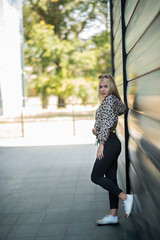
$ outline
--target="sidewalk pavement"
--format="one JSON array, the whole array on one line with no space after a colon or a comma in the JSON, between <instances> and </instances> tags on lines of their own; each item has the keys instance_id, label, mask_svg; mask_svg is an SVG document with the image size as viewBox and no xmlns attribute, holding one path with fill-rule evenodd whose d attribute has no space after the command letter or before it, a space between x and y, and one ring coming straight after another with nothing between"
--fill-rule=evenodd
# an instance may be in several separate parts
<instances>
[{"instance_id":1,"label":"sidewalk pavement","mask_svg":"<svg viewBox=\"0 0 160 240\"><path fill-rule=\"evenodd\" d=\"M0 150L0 240L139 240L133 222L131 215L125 222L123 209L120 202L119 216L120 218L120 224L115 226L111 225L105 226L97 226L94 221L101 218L109 211L108 193L103 189L93 184L90 180L90 175L95 157L95 144L70 144L69 145L37 146L27 146L1 147Z\"/></svg>"}]
</instances>

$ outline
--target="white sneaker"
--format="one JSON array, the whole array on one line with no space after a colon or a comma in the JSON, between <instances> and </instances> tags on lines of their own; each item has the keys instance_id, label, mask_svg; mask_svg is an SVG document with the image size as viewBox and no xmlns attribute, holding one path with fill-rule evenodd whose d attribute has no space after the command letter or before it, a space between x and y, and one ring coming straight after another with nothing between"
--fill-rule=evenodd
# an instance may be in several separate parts
<instances>
[{"instance_id":1,"label":"white sneaker","mask_svg":"<svg viewBox=\"0 0 160 240\"><path fill-rule=\"evenodd\" d=\"M123 202L125 214L126 219L130 214L132 209L133 203L133 195L127 195L127 200L124 204Z\"/></svg>"},{"instance_id":2,"label":"white sneaker","mask_svg":"<svg viewBox=\"0 0 160 240\"><path fill-rule=\"evenodd\" d=\"M95 222L99 225L112 224L118 224L119 222L118 217L114 218L113 219L110 215L106 215L103 219L99 220L98 220Z\"/></svg>"}]
</instances>

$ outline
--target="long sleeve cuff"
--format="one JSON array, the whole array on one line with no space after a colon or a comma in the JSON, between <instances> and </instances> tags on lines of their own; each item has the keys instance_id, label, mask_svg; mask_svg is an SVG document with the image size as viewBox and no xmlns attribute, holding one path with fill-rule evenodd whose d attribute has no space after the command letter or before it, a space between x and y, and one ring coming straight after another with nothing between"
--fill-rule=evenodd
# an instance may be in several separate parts
<instances>
[{"instance_id":1,"label":"long sleeve cuff","mask_svg":"<svg viewBox=\"0 0 160 240\"><path fill-rule=\"evenodd\" d=\"M101 144L105 144L105 143L107 140L110 134L110 129L109 128L107 129L103 130L105 129L101 129L99 136L99 143Z\"/></svg>"}]
</instances>

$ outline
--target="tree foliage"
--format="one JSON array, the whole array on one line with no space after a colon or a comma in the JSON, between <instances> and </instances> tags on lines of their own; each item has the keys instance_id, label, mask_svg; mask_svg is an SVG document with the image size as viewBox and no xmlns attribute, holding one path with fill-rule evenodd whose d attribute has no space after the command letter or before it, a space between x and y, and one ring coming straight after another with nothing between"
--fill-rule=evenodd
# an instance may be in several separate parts
<instances>
[{"instance_id":1,"label":"tree foliage","mask_svg":"<svg viewBox=\"0 0 160 240\"><path fill-rule=\"evenodd\" d=\"M46 107L48 103L48 96L52 93L58 96L62 99L66 99L70 96L75 96L80 97L83 103L94 99L96 86L97 76L99 73L110 72L110 46L109 33L105 30L93 36L84 38L82 35L86 31L90 31L90 26L95 24L104 25L106 24L106 9L102 5L97 3L97 1L63 0L24 0L23 8L24 22L24 32L25 42L24 46L25 52L25 65L30 67L30 79L29 83L31 87L36 89L41 96L43 107Z\"/></svg>"}]
</instances>

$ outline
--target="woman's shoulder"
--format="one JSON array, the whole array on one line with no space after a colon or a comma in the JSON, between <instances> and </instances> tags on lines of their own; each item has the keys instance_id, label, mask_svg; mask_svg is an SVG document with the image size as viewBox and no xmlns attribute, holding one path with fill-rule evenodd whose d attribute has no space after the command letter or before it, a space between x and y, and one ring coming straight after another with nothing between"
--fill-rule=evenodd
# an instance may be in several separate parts
<instances>
[{"instance_id":1,"label":"woman's shoulder","mask_svg":"<svg viewBox=\"0 0 160 240\"><path fill-rule=\"evenodd\" d=\"M109 94L104 100L104 103L114 102L118 100L119 100L118 96L117 96L113 94Z\"/></svg>"},{"instance_id":2,"label":"woman's shoulder","mask_svg":"<svg viewBox=\"0 0 160 240\"><path fill-rule=\"evenodd\" d=\"M106 110L110 105L110 107L114 106L117 102L117 101L116 97L112 94L111 94L107 96L103 101L101 105L101 109L104 110Z\"/></svg>"}]
</instances>

